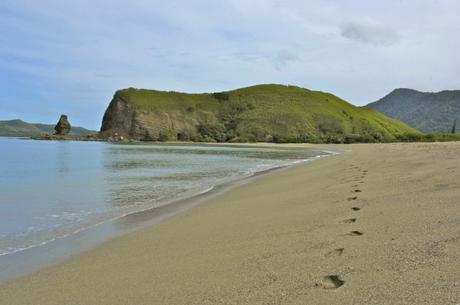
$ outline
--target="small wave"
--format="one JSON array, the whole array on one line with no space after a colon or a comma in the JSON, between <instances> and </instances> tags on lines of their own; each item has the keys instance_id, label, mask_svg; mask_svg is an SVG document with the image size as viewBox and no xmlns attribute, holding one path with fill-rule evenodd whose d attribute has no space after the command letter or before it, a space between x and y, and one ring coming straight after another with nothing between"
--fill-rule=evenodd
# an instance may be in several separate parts
<instances>
[{"instance_id":1,"label":"small wave","mask_svg":"<svg viewBox=\"0 0 460 305\"><path fill-rule=\"evenodd\" d=\"M234 175L228 176L220 180L215 184L198 190L191 190L183 195L162 203L158 202L153 206L143 206L142 208L119 214L114 217L109 217L91 224L86 225L66 233L52 237L42 241L25 246L9 247L3 250L0 250L0 256L9 255L46 245L52 242L63 239L98 226L111 221L115 221L133 214L140 213L167 205L177 201L186 199L205 194L212 191L216 187L222 184L237 181L237 180L253 176L257 174L272 170L279 168L282 168L318 159L324 157L338 154L339 152L322 150L322 154L306 158L286 160L274 163L269 163L259 164L256 166ZM69 220L76 220L77 215L70 213L64 213L62 214L49 214L48 217L56 219L61 218Z\"/></svg>"}]
</instances>

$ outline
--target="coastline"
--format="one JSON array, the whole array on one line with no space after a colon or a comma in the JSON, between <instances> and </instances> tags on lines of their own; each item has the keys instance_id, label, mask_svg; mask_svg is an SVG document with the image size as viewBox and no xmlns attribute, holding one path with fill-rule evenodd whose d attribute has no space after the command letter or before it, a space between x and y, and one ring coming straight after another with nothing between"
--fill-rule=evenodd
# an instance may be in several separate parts
<instances>
[{"instance_id":1,"label":"coastline","mask_svg":"<svg viewBox=\"0 0 460 305\"><path fill-rule=\"evenodd\" d=\"M300 159L285 165L277 166L249 173L233 180L216 185L209 189L181 197L164 203L160 206L133 212L80 229L74 232L25 249L6 254L0 256L0 285L34 273L46 268L62 263L72 258L83 254L102 245L107 242L119 238L147 227L154 226L168 219L197 206L215 197L263 176L280 171L338 153L340 151L317 149L318 153L324 153L324 155L319 155L305 159ZM257 146L249 144L239 144L243 146Z\"/></svg>"},{"instance_id":2,"label":"coastline","mask_svg":"<svg viewBox=\"0 0 460 305\"><path fill-rule=\"evenodd\" d=\"M148 226L105 243L76 257L33 274L1 285L0 298L6 304L328 304L336 303L347 304L454 304L460 301L460 267L458 263L460 211L458 203L460 170L460 144L453 143L384 144L332 145L332 149L352 149L352 153L341 154L259 176L251 181L205 200L200 204L154 226ZM321 147L316 145L289 145L299 147Z\"/></svg>"}]
</instances>

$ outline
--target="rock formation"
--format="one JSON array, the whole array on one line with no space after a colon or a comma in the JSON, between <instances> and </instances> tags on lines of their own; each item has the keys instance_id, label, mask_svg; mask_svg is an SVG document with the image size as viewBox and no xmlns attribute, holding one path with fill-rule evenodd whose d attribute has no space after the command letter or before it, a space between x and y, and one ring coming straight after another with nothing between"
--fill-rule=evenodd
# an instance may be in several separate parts
<instances>
[{"instance_id":1,"label":"rock formation","mask_svg":"<svg viewBox=\"0 0 460 305\"><path fill-rule=\"evenodd\" d=\"M54 129L56 135L66 135L70 132L71 128L71 126L68 120L68 119L67 115L61 115L60 119L59 120Z\"/></svg>"}]
</instances>

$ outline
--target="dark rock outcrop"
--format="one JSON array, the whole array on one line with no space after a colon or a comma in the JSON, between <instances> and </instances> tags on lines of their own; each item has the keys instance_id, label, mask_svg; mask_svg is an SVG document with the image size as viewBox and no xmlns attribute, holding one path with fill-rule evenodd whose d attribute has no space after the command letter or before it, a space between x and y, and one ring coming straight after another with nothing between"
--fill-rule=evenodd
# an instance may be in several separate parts
<instances>
[{"instance_id":1,"label":"dark rock outcrop","mask_svg":"<svg viewBox=\"0 0 460 305\"><path fill-rule=\"evenodd\" d=\"M68 119L67 115L61 115L60 119L59 120L54 129L55 129L55 134L58 135L66 135L70 132L71 128L71 126L68 120Z\"/></svg>"},{"instance_id":2,"label":"dark rock outcrop","mask_svg":"<svg viewBox=\"0 0 460 305\"><path fill-rule=\"evenodd\" d=\"M135 98L131 97L129 94L131 90L121 90L116 92L104 115L99 136L104 139L111 141L122 141L126 140L149 141L186 140L192 140L187 135L197 133L197 127L200 123L213 119L213 114L207 113L200 113L196 114L186 110L183 111L175 109L167 111L145 109L136 104ZM150 102L155 103L155 99Z\"/></svg>"},{"instance_id":3,"label":"dark rock outcrop","mask_svg":"<svg viewBox=\"0 0 460 305\"><path fill-rule=\"evenodd\" d=\"M118 94L115 94L111 102L105 112L102 123L101 130L101 135L107 137L111 137L120 135L127 137L135 137L134 131L135 127L135 116L136 114L133 107Z\"/></svg>"}]
</instances>

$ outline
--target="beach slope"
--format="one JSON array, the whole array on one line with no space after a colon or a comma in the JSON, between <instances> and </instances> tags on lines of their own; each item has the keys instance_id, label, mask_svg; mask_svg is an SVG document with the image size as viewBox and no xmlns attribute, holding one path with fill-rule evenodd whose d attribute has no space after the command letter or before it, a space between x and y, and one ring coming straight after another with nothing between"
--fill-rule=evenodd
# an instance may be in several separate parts
<instances>
[{"instance_id":1,"label":"beach slope","mask_svg":"<svg viewBox=\"0 0 460 305\"><path fill-rule=\"evenodd\" d=\"M426 144L384 144L335 146L352 152L325 158L259 177L250 183L238 187L158 225L146 228L109 242L76 258L0 286L0 304L112 304L175 304L329 304L460 304L460 143L432 143Z\"/></svg>"}]
</instances>

